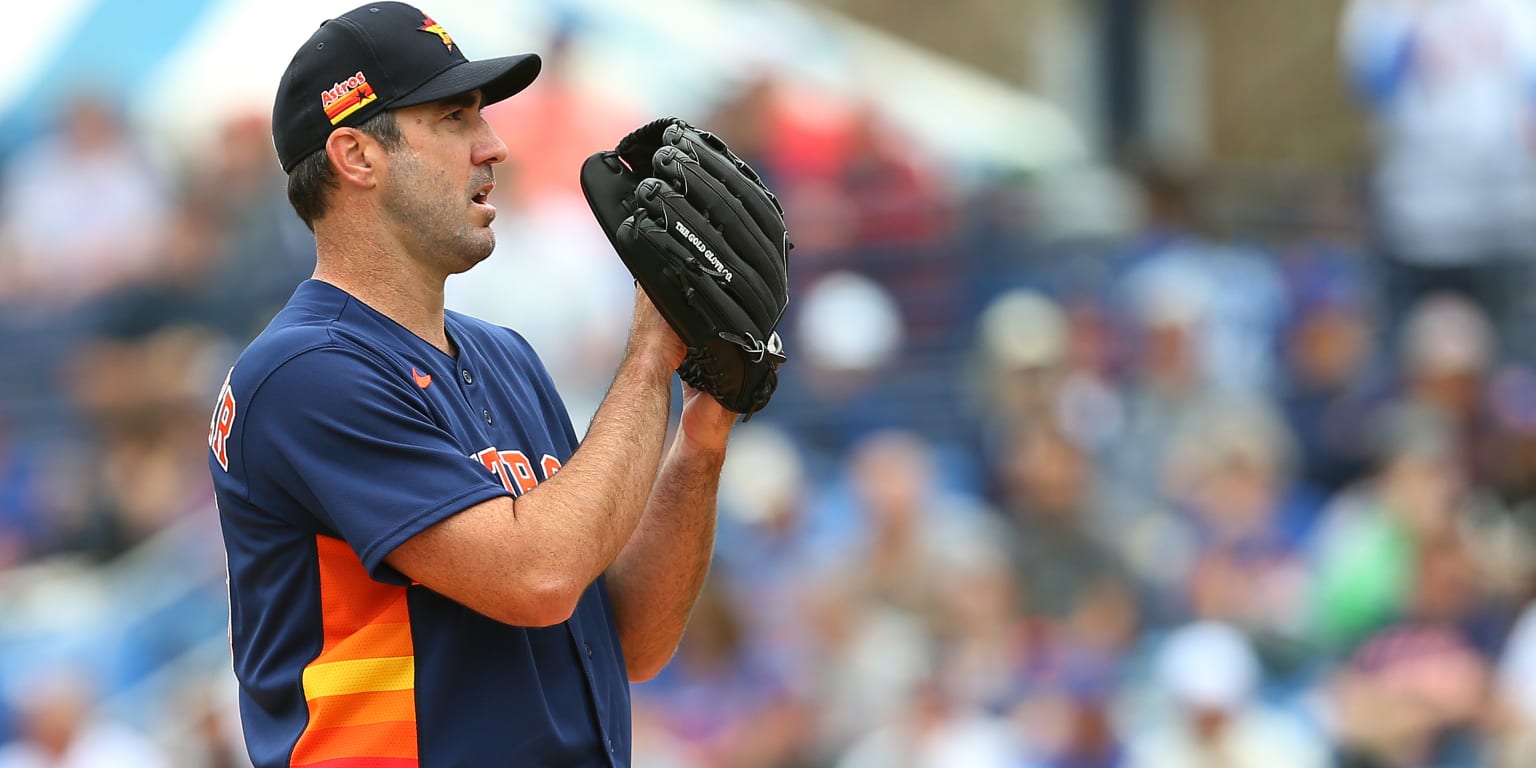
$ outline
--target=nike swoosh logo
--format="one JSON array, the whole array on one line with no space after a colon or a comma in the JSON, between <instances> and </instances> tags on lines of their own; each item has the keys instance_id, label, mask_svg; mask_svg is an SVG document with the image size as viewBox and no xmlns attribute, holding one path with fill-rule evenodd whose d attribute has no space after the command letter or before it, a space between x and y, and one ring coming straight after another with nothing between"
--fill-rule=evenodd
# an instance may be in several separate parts
<instances>
[{"instance_id":1,"label":"nike swoosh logo","mask_svg":"<svg viewBox=\"0 0 1536 768\"><path fill-rule=\"evenodd\" d=\"M422 374L413 366L411 373L414 381L417 386L422 389L428 388L432 382L432 376L429 374Z\"/></svg>"}]
</instances>

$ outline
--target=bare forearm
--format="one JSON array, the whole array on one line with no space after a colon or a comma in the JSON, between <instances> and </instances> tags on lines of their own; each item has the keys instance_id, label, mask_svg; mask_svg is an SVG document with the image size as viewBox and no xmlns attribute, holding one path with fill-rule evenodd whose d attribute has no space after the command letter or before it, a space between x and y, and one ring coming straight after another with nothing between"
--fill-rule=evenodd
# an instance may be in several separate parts
<instances>
[{"instance_id":1,"label":"bare forearm","mask_svg":"<svg viewBox=\"0 0 1536 768\"><path fill-rule=\"evenodd\" d=\"M547 570L568 573L578 587L585 588L615 561L640 521L653 486L665 436L670 399L670 371L632 357L623 364L578 450L558 473L514 502L518 525L530 535L549 540Z\"/></svg>"},{"instance_id":2,"label":"bare forearm","mask_svg":"<svg viewBox=\"0 0 1536 768\"><path fill-rule=\"evenodd\" d=\"M669 452L641 523L609 573L608 581L622 646L632 681L652 678L670 659L688 622L689 615L708 574L714 542L718 485L724 450L691 450L680 436Z\"/></svg>"}]
</instances>

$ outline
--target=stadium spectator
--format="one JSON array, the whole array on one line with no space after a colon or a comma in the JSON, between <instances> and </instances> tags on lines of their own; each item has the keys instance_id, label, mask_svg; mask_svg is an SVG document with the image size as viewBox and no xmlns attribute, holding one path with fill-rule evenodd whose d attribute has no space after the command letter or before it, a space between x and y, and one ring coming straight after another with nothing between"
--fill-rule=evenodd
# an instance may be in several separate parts
<instances>
[{"instance_id":1,"label":"stadium spectator","mask_svg":"<svg viewBox=\"0 0 1536 768\"><path fill-rule=\"evenodd\" d=\"M167 768L171 765L159 748L143 734L121 723L100 718L94 711L97 693L94 683L79 669L55 667L37 675L24 696L12 697L21 717L20 738L0 746L0 768Z\"/></svg>"},{"instance_id":2,"label":"stadium spectator","mask_svg":"<svg viewBox=\"0 0 1536 768\"><path fill-rule=\"evenodd\" d=\"M1536 73L1536 12L1519 0L1352 0L1344 9L1339 38L1348 77L1373 120L1377 144L1373 193L1380 252L1385 263L1390 328L1395 335L1411 307L1430 292L1455 291L1488 310L1502 339L1501 355L1529 358L1536 350L1528 325L1536 237L1536 101L1531 85Z\"/></svg>"},{"instance_id":3,"label":"stadium spectator","mask_svg":"<svg viewBox=\"0 0 1536 768\"><path fill-rule=\"evenodd\" d=\"M1156 660L1156 687L1171 705L1158 720L1130 739L1126 768L1184 768L1201 765L1225 765L1237 768L1323 768L1329 764L1325 749L1292 716L1260 702L1258 697L1263 678L1258 659L1242 634L1221 623L1203 622L1179 627L1163 641Z\"/></svg>"},{"instance_id":4,"label":"stadium spectator","mask_svg":"<svg viewBox=\"0 0 1536 768\"><path fill-rule=\"evenodd\" d=\"M0 233L7 245L0 253L0 300L51 313L89 299L113 287L143 277L151 268L168 209L166 185L144 156L116 106L95 94L83 93L63 106L58 130L41 138L12 157L0 182Z\"/></svg>"}]
</instances>

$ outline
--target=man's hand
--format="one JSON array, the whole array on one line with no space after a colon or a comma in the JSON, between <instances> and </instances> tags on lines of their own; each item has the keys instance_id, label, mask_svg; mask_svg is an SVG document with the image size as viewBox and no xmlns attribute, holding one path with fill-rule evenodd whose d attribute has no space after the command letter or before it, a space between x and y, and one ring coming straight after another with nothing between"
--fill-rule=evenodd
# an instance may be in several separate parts
<instances>
[{"instance_id":1,"label":"man's hand","mask_svg":"<svg viewBox=\"0 0 1536 768\"><path fill-rule=\"evenodd\" d=\"M670 372L678 367L686 356L687 347L656 308L646 293L637 286L627 355L642 354L652 354Z\"/></svg>"},{"instance_id":2,"label":"man's hand","mask_svg":"<svg viewBox=\"0 0 1536 768\"><path fill-rule=\"evenodd\" d=\"M724 407L709 393L684 383L682 412L677 439L689 450L724 453L730 431L739 415Z\"/></svg>"}]
</instances>

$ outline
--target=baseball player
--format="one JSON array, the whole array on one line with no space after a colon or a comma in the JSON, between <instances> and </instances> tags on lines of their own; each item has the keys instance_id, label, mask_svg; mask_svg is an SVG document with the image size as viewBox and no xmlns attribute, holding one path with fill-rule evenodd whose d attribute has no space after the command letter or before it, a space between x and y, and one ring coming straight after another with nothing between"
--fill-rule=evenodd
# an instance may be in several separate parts
<instances>
[{"instance_id":1,"label":"baseball player","mask_svg":"<svg viewBox=\"0 0 1536 768\"><path fill-rule=\"evenodd\" d=\"M470 61L445 27L411 5L378 1L323 23L295 55L280 81L273 116L274 139L293 205L317 237L317 269L232 368L220 392L209 434L210 460L228 558L233 650L245 739L256 767L628 766L631 747L628 681L653 677L672 655L709 565L718 475L734 413L700 390L685 388L681 425L663 457L673 371L691 354L644 293L638 293L626 353L580 447L551 380L528 344L516 333L443 309L443 281L488 257L493 247L493 171L507 150L480 110L531 85L541 65L534 54Z\"/></svg>"}]
</instances>

